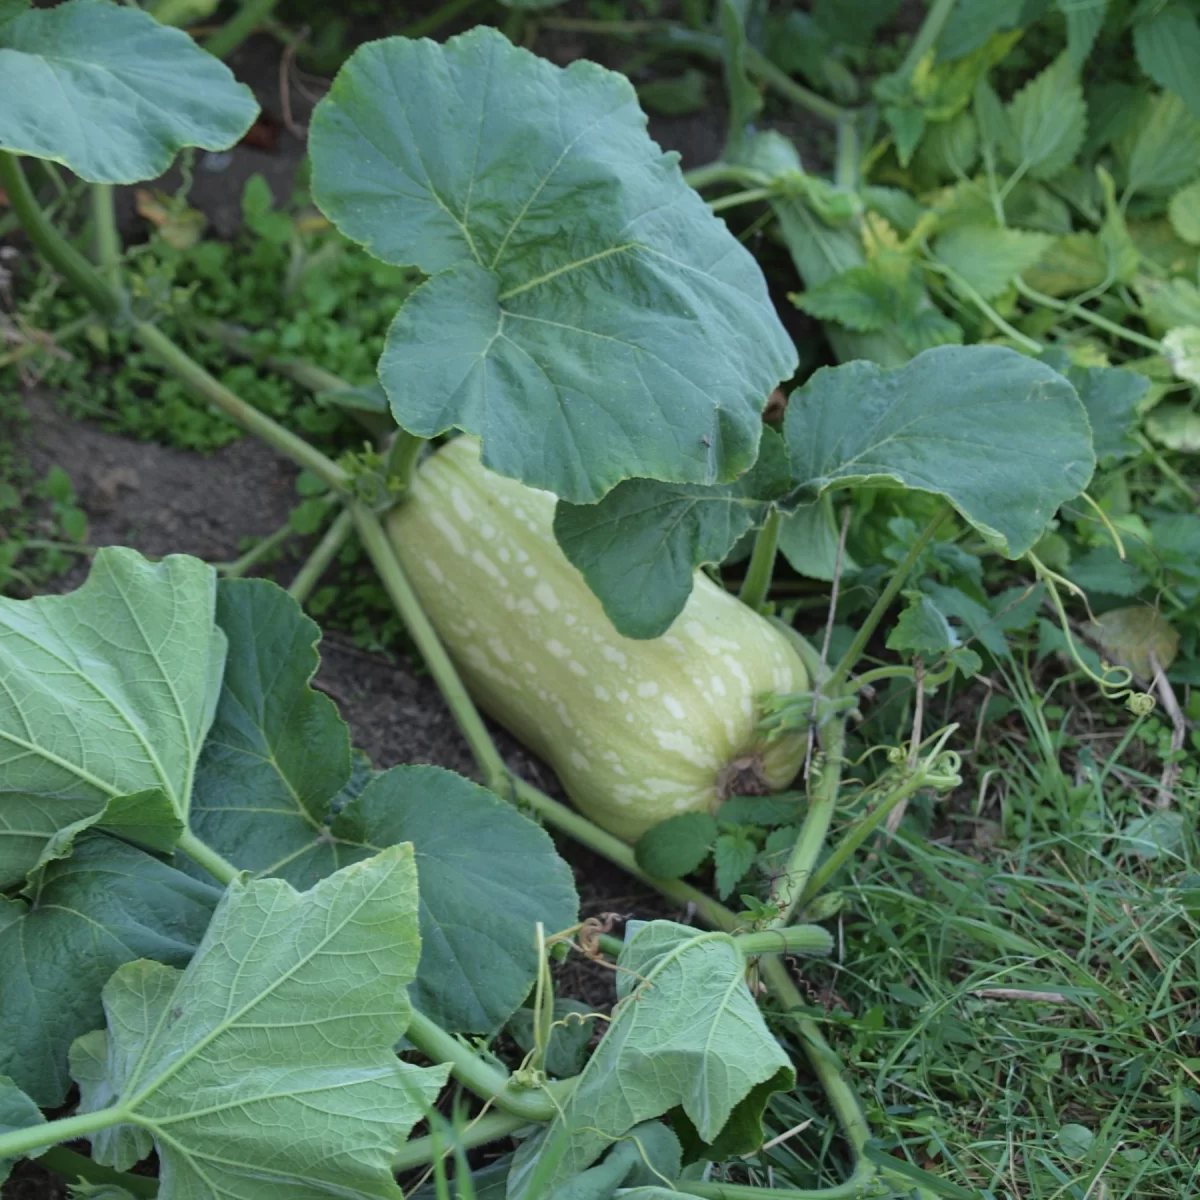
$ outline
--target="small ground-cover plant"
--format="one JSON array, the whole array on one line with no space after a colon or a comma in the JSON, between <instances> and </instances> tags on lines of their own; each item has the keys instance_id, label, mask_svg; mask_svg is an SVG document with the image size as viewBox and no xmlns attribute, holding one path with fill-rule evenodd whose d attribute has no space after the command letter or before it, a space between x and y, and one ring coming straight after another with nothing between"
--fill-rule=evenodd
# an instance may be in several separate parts
<instances>
[{"instance_id":1,"label":"small ground-cover plant","mask_svg":"<svg viewBox=\"0 0 1200 1200\"><path fill-rule=\"evenodd\" d=\"M961 1188L881 1152L779 951L829 948L823 932L796 923L875 829L917 792L956 785L955 724L892 746L837 847L823 853L848 764L846 716L862 686L900 680L923 703L927 690L979 671L994 614L958 606L981 651L969 647L923 591L912 591L888 644L910 661L854 673L872 636L926 553L962 568L947 531L1014 560L1032 551L1060 507L1088 486L1098 436L1129 425L1136 396L1102 367L1083 379L1005 347L934 346L893 370L862 360L820 372L792 394L780 430L762 423L767 397L796 364L755 265L650 141L629 83L588 63L560 71L482 29L442 46L394 38L359 50L313 119L314 195L333 222L384 260L428 275L396 315L381 360L380 379L400 428L377 459L340 464L234 395L163 334L110 276L96 271L46 221L13 154L0 153L0 180L35 246L90 299L193 389L322 480L346 508L333 529L355 529L458 719L494 796L445 775L400 769L371 780L318 735L337 721L310 691L312 630L270 585L230 581L217 592L201 564L172 558L156 569L118 551L98 560L87 594L5 608L13 672L23 681L4 718L9 926L20 942L50 886L85 887L86 852L142 855L150 873L175 849L227 886L203 932L148 938L127 953L168 959L166 967L96 955L78 981L92 999L65 1013L31 1001L23 1028L44 1038L38 1052L16 1054L0 1156L86 1134L99 1161L123 1170L157 1148L165 1194L235 1193L268 1155L279 1194L392 1194L391 1167L440 1159L437 1133L402 1150L397 1145L446 1079L445 1069L399 1066L390 1051L400 1036L510 1116L479 1120L457 1140L480 1143L540 1121L505 1173L511 1197L672 1190L735 1198L749 1189L694 1176L759 1144L762 1106L795 1077L744 982L748 955L828 1094L853 1153L828 1196ZM561 602L538 591L538 574L566 553L604 608L608 648L634 656L686 614L698 565L720 561L755 529L740 618L794 647L812 683L805 692L762 699L765 733L807 744L806 791L791 822L741 796L687 865L640 853L509 773L434 629L455 646L454 620L431 586L418 598L378 516L393 503L420 505L422 441L457 429L479 437L483 462L518 481L513 520L525 487L558 496L554 525L518 576L463 545L449 515L484 526L502 518L441 498L443 542L422 547L436 585L459 587L457 558L482 566L497 590L468 596L479 607L510 595L514 624ZM617 1013L588 1064L568 1086L544 1084L553 1004L545 979L546 936L571 927L570 898L546 901L549 917L494 903L520 853L501 853L506 837L551 854L535 828L496 797L516 801L682 902L720 933L706 935L664 922L626 932ZM82 37L119 73L127 36L144 37L196 82L192 94L154 93L155 125L113 114L109 157L76 140L60 114L7 113L0 135L12 150L61 158L98 188L155 170L179 144L226 145L253 116L253 104L184 38L125 10L77 0L46 12L16 10L0 24L0 45L36 62L47 34ZM904 549L871 608L832 658L832 625L819 650L762 615L784 519L822 526L831 492L863 484L915 490L931 508L922 525L895 532ZM534 1058L510 1080L448 1034L494 1032L536 983ZM509 989L483 985L435 933L462 921L463 889L488 881L472 911L501 912L510 925L479 924L472 971L503 948ZM723 894L751 872L759 839L774 868L746 884L741 914L678 879L713 851ZM412 859L444 843L466 858L452 887L435 867L421 879L424 954L416 956ZM82 1087L82 1111L42 1129L33 1103L61 1100L69 1072ZM636 724L679 702L663 681L622 703ZM564 681L555 684L569 721L584 722L595 697ZM518 877L550 886L562 871L532 850ZM504 654L457 646L464 664L504 676ZM96 986L116 967L102 992L109 1033L97 1033ZM1109 691L1128 695L1126 674L1094 673ZM630 803L647 803L654 790L642 772ZM550 638L539 649L546 665L565 647ZM194 909L205 898L169 876ZM1033 559L1053 596L1059 577ZM343 960L357 964L342 1002ZM619 737L596 746L621 761ZM644 1125L670 1113L674 1132ZM637 1159L612 1143L634 1137Z\"/></svg>"}]
</instances>

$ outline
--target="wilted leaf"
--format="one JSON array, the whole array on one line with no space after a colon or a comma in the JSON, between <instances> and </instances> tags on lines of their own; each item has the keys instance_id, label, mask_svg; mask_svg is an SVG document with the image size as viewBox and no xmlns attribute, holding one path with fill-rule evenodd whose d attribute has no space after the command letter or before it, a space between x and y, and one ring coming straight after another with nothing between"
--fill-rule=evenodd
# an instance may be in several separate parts
<instances>
[{"instance_id":1,"label":"wilted leaf","mask_svg":"<svg viewBox=\"0 0 1200 1200\"><path fill-rule=\"evenodd\" d=\"M1053 297L1074 295L1099 286L1108 278L1108 267L1104 248L1097 236L1090 232L1076 232L1055 239L1036 262L1021 274L1030 287Z\"/></svg>"},{"instance_id":2,"label":"wilted leaf","mask_svg":"<svg viewBox=\"0 0 1200 1200\"><path fill-rule=\"evenodd\" d=\"M220 151L239 141L259 110L250 88L236 82L230 70L181 30L166 27L138 9L87 0L70 0L54 7L28 10L0 24L0 144L6 151L60 162L82 178L94 182L131 183L154 178L166 171L178 150L190 146Z\"/></svg>"},{"instance_id":3,"label":"wilted leaf","mask_svg":"<svg viewBox=\"0 0 1200 1200\"><path fill-rule=\"evenodd\" d=\"M1200 453L1200 414L1185 403L1164 403L1155 407L1146 418L1146 431L1152 440L1168 449L1186 453Z\"/></svg>"},{"instance_id":4,"label":"wilted leaf","mask_svg":"<svg viewBox=\"0 0 1200 1200\"><path fill-rule=\"evenodd\" d=\"M111 1107L122 1122L91 1136L94 1159L124 1171L154 1150L160 1158L160 1200L191 1200L205 1195L290 1200L336 1196L401 1197L391 1173L395 1151L438 1093L449 1068L418 1068L398 1061L393 1050L410 1020L405 989L414 976L419 952L416 870L411 847L398 846L342 870L301 895L280 879L231 883L192 962L184 972L145 960L122 965L102 990L109 1030L85 1035L72 1047L71 1069L81 1088L81 1114Z\"/></svg>"},{"instance_id":5,"label":"wilted leaf","mask_svg":"<svg viewBox=\"0 0 1200 1200\"><path fill-rule=\"evenodd\" d=\"M559 1116L542 1133L522 1143L509 1178L509 1200L534 1200L529 1189L542 1158L553 1164L537 1200L593 1163L613 1142L635 1126L680 1106L706 1143L715 1142L729 1123L745 1124L742 1109L756 1122L771 1091L791 1088L795 1076L785 1054L767 1028L744 981L745 961L729 935L703 933L669 922L657 920L641 928L626 944L619 961L618 990L621 1000L603 1040L585 1068Z\"/></svg>"},{"instance_id":6,"label":"wilted leaf","mask_svg":"<svg viewBox=\"0 0 1200 1200\"><path fill-rule=\"evenodd\" d=\"M379 372L399 424L424 437L456 427L481 436L485 466L580 504L598 500L619 482L632 477L705 484L731 481L755 460L766 396L797 364L795 350L773 309L758 265L682 178L674 155L663 155L649 138L628 79L584 61L563 70L512 45L497 32L480 26L444 44L393 38L362 45L345 65L313 117L310 140L316 201L340 229L383 261L415 266L433 277L411 294L392 324Z\"/></svg>"},{"instance_id":7,"label":"wilted leaf","mask_svg":"<svg viewBox=\"0 0 1200 1200\"><path fill-rule=\"evenodd\" d=\"M1111 610L1097 617L1090 627L1107 657L1111 660L1127 667L1140 679L1152 679L1155 673L1154 659L1164 672L1174 660L1179 644L1179 634L1161 613L1148 605L1135 605L1129 607Z\"/></svg>"}]
</instances>

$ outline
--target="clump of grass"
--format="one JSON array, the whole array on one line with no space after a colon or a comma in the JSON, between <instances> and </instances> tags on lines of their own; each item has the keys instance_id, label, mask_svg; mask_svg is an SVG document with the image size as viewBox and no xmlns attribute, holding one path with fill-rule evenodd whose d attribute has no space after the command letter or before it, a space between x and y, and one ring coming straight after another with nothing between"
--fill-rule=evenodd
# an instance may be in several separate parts
<instances>
[{"instance_id":1,"label":"clump of grass","mask_svg":"<svg viewBox=\"0 0 1200 1200\"><path fill-rule=\"evenodd\" d=\"M1157 846L1134 815L1153 811L1157 777L1138 770L1139 741L1114 728L1108 741L1090 740L1091 770L1063 776L1079 750L1068 734L1050 730L1037 693L1028 685L1015 690L1017 705L1005 729L976 753L974 790L934 838L919 833L919 815L843 877L835 962L808 975L809 1010L844 1057L883 1150L988 1200L1172 1200L1196 1194L1200 1183L1200 797L1194 789L1177 791L1170 837ZM815 1090L775 1100L770 1115L775 1134L804 1127L748 1164L740 1177L781 1186L824 1187L846 1176L844 1149L829 1111Z\"/></svg>"}]
</instances>

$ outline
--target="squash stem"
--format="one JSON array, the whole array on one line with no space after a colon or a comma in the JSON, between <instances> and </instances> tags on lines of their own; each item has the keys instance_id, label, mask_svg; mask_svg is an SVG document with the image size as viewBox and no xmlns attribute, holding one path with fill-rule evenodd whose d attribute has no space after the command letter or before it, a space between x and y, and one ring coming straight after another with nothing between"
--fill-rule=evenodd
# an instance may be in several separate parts
<instances>
[{"instance_id":1,"label":"squash stem","mask_svg":"<svg viewBox=\"0 0 1200 1200\"><path fill-rule=\"evenodd\" d=\"M223 885L228 885L243 874L242 872L199 838L189 829L185 829L177 844L178 850L184 853Z\"/></svg>"},{"instance_id":2,"label":"squash stem","mask_svg":"<svg viewBox=\"0 0 1200 1200\"><path fill-rule=\"evenodd\" d=\"M116 225L112 185L93 182L90 189L93 226L93 240L95 257L103 277L113 292L120 292L120 269L122 249Z\"/></svg>"},{"instance_id":3,"label":"squash stem","mask_svg":"<svg viewBox=\"0 0 1200 1200\"><path fill-rule=\"evenodd\" d=\"M481 1115L466 1125L458 1134L451 1145L446 1145L443 1140L429 1136L413 1139L405 1143L394 1159L392 1165L393 1171L397 1173L421 1167L431 1162L440 1154L447 1155L452 1151L453 1144L469 1149L486 1144L513 1133L531 1124L528 1118L505 1112L489 1112Z\"/></svg>"},{"instance_id":4,"label":"squash stem","mask_svg":"<svg viewBox=\"0 0 1200 1200\"><path fill-rule=\"evenodd\" d=\"M353 516L347 509L343 509L323 536L299 570L288 587L289 594L299 603L303 605L353 531L354 525Z\"/></svg>"},{"instance_id":5,"label":"squash stem","mask_svg":"<svg viewBox=\"0 0 1200 1200\"><path fill-rule=\"evenodd\" d=\"M844 719L834 718L826 724L821 740L825 761L811 790L808 809L788 862L772 888L771 903L780 911L771 924L772 929L788 925L809 883L826 838L838 800L845 735Z\"/></svg>"},{"instance_id":6,"label":"squash stem","mask_svg":"<svg viewBox=\"0 0 1200 1200\"><path fill-rule=\"evenodd\" d=\"M761 612L766 602L773 575L781 519L778 509L773 507L756 536L751 558L739 596L741 601L756 612Z\"/></svg>"},{"instance_id":7,"label":"squash stem","mask_svg":"<svg viewBox=\"0 0 1200 1200\"><path fill-rule=\"evenodd\" d=\"M354 502L349 509L363 545L444 698L467 741L488 787L505 799L511 799L513 791L509 772L481 717L412 588L377 515L362 503Z\"/></svg>"},{"instance_id":8,"label":"squash stem","mask_svg":"<svg viewBox=\"0 0 1200 1200\"><path fill-rule=\"evenodd\" d=\"M911 76L924 57L935 45L955 6L956 0L935 0L930 6L902 64L897 73L901 76Z\"/></svg>"},{"instance_id":9,"label":"squash stem","mask_svg":"<svg viewBox=\"0 0 1200 1200\"><path fill-rule=\"evenodd\" d=\"M118 1106L10 1130L0 1135L0 1161L33 1155L45 1148L61 1142L69 1142L81 1138L89 1138L92 1134L121 1123L127 1119L124 1110Z\"/></svg>"},{"instance_id":10,"label":"squash stem","mask_svg":"<svg viewBox=\"0 0 1200 1200\"><path fill-rule=\"evenodd\" d=\"M157 1179L114 1170L62 1146L55 1146L39 1157L39 1164L70 1181L83 1180L96 1185L109 1185L121 1189L135 1197L150 1200L157 1196L159 1187Z\"/></svg>"},{"instance_id":11,"label":"squash stem","mask_svg":"<svg viewBox=\"0 0 1200 1200\"><path fill-rule=\"evenodd\" d=\"M833 671L823 689L833 695L839 687L846 682L871 637L894 601L923 551L949 514L949 507L943 506L923 529L893 573L883 591L862 623L851 645Z\"/></svg>"}]
</instances>

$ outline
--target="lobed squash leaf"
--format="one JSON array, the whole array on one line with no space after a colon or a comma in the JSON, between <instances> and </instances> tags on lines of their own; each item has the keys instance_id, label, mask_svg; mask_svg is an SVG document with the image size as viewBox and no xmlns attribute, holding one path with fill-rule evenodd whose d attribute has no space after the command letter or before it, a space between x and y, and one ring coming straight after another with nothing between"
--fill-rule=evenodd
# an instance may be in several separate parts
<instances>
[{"instance_id":1,"label":"lobed squash leaf","mask_svg":"<svg viewBox=\"0 0 1200 1200\"><path fill-rule=\"evenodd\" d=\"M758 265L683 180L675 159L650 141L629 80L584 61L563 70L512 45L495 30L479 27L444 44L393 38L359 47L313 116L310 142L316 202L341 231L386 262L415 266L432 277L409 297L391 327L379 372L399 424L426 437L457 428L481 437L485 466L580 504L598 500L624 478L643 477L678 483L728 483L754 462L761 430L760 414L773 387L796 367L796 354L771 305Z\"/></svg>"},{"instance_id":2,"label":"lobed squash leaf","mask_svg":"<svg viewBox=\"0 0 1200 1200\"><path fill-rule=\"evenodd\" d=\"M182 30L167 27L139 9L91 0L69 0L56 6L16 12L0 6L0 150L59 162L85 180L106 183L133 183L162 175L182 147L223 150L240 140L259 111L251 89L237 82L226 65L202 49Z\"/></svg>"}]
</instances>

